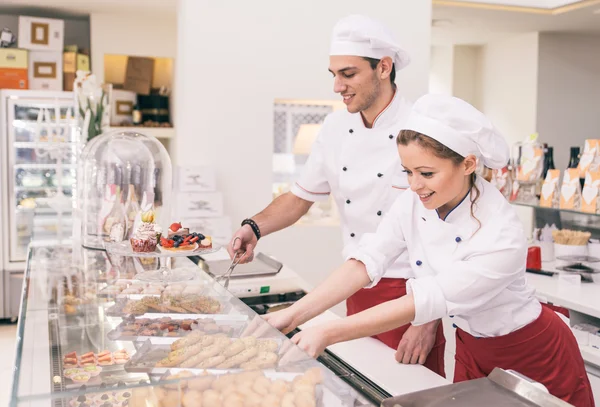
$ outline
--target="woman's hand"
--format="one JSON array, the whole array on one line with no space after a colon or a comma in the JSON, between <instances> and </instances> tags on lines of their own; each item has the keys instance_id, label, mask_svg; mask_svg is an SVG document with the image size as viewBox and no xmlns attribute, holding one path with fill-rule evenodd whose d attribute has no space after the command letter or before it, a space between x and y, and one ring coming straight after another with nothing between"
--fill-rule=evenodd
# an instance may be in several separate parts
<instances>
[{"instance_id":1,"label":"woman's hand","mask_svg":"<svg viewBox=\"0 0 600 407\"><path fill-rule=\"evenodd\" d=\"M316 358L322 353L327 346L331 345L327 327L324 325L317 325L317 326L304 329L300 332L292 337L291 341L299 347L311 357Z\"/></svg>"},{"instance_id":2,"label":"woman's hand","mask_svg":"<svg viewBox=\"0 0 600 407\"><path fill-rule=\"evenodd\" d=\"M267 321L270 325L282 332L284 334L288 333L295 329L297 325L294 321L295 317L293 312L290 307L285 309L271 313L263 315L263 319Z\"/></svg>"}]
</instances>

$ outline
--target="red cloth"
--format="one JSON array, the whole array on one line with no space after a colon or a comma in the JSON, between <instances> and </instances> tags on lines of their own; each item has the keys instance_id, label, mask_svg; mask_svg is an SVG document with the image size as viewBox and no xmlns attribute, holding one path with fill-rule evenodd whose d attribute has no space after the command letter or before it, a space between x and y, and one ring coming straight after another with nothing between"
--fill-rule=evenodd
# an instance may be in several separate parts
<instances>
[{"instance_id":1,"label":"red cloth","mask_svg":"<svg viewBox=\"0 0 600 407\"><path fill-rule=\"evenodd\" d=\"M544 385L555 396L577 407L594 407L594 400L590 384L578 345L569 327L552 311L546 307L542 307L542 311L538 319L514 332L500 337L484 338L476 338L457 327L456 334L456 358L454 383L488 376L495 367L514 370Z\"/></svg>"},{"instance_id":2,"label":"red cloth","mask_svg":"<svg viewBox=\"0 0 600 407\"><path fill-rule=\"evenodd\" d=\"M377 305L406 295L406 279L387 278L383 278L375 287L367 289L362 289L347 299L347 315L349 316L360 312ZM436 341L425 362L424 366L441 376L445 378L444 359L445 345L446 341L444 336L442 323L440 323L437 330ZM395 350L396 350L402 337L411 324L377 335L372 336Z\"/></svg>"}]
</instances>

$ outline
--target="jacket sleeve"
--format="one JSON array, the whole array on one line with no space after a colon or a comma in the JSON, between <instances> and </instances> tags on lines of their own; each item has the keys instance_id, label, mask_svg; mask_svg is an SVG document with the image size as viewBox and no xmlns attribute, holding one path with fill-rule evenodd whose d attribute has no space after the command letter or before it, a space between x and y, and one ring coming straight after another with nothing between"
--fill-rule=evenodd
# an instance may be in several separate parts
<instances>
[{"instance_id":1,"label":"jacket sleeve","mask_svg":"<svg viewBox=\"0 0 600 407\"><path fill-rule=\"evenodd\" d=\"M307 161L299 178L291 188L291 192L295 195L305 200L314 202L327 200L331 191L326 175L326 161L327 157L326 150L326 144L324 139L327 129L328 118L327 117L317 137L316 141L312 144L311 152Z\"/></svg>"},{"instance_id":2,"label":"jacket sleeve","mask_svg":"<svg viewBox=\"0 0 600 407\"><path fill-rule=\"evenodd\" d=\"M518 278L524 271L526 262L527 246L523 230L511 225L502 225L502 217L498 216L499 221L492 222L477 232L473 237L477 239L485 238L478 241L476 251L471 255L463 260L451 261L444 270L440 270L433 276L426 276L416 279L410 279L407 284L407 292L413 294L415 305L415 317L413 324L417 325L426 323L448 315L459 315L468 313L476 309L482 309L488 300L496 296Z\"/></svg>"},{"instance_id":3,"label":"jacket sleeve","mask_svg":"<svg viewBox=\"0 0 600 407\"><path fill-rule=\"evenodd\" d=\"M375 233L366 233L361 239L357 248L346 257L346 260L353 259L360 261L365 265L368 274L371 280L371 284L367 288L374 287L383 276L385 272L398 258L407 248L401 221L402 216L401 212L411 203L409 194L402 194L397 198L392 206L379 225Z\"/></svg>"}]
</instances>

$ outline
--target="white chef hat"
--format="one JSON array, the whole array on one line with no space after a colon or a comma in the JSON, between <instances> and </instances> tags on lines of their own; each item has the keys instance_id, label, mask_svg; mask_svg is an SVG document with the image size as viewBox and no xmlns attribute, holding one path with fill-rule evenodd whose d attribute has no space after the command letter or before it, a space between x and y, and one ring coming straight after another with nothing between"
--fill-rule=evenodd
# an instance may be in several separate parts
<instances>
[{"instance_id":1,"label":"white chef hat","mask_svg":"<svg viewBox=\"0 0 600 407\"><path fill-rule=\"evenodd\" d=\"M410 64L410 58L407 52L400 47L396 41L391 31L382 23L365 16L359 15L350 15L337 22L333 29L330 51L330 55L345 55L365 57L377 59L381 59L385 57L391 57L395 65L396 72Z\"/></svg>"},{"instance_id":2,"label":"white chef hat","mask_svg":"<svg viewBox=\"0 0 600 407\"><path fill-rule=\"evenodd\" d=\"M488 168L495 169L503 168L509 160L509 147L505 139L494 127L490 121L485 115L468 103L458 98L444 95L427 94L421 97L415 102L403 129L416 131L434 139L464 157L472 154L479 158Z\"/></svg>"}]
</instances>

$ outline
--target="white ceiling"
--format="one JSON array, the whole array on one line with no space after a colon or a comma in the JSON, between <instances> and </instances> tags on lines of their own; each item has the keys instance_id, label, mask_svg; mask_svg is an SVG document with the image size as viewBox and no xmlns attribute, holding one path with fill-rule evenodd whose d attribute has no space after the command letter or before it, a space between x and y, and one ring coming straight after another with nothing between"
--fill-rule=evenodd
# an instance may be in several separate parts
<instances>
[{"instance_id":1,"label":"white ceiling","mask_svg":"<svg viewBox=\"0 0 600 407\"><path fill-rule=\"evenodd\" d=\"M459 1L473 3L481 3L510 6L527 7L547 9L551 9L579 2L579 0L457 0Z\"/></svg>"},{"instance_id":2,"label":"white ceiling","mask_svg":"<svg viewBox=\"0 0 600 407\"><path fill-rule=\"evenodd\" d=\"M0 0L0 12L5 13L22 13L28 11L34 12L51 9L55 14L72 15L88 15L92 13L131 12L134 19L136 14L158 13L175 15L177 0Z\"/></svg>"},{"instance_id":3,"label":"white ceiling","mask_svg":"<svg viewBox=\"0 0 600 407\"><path fill-rule=\"evenodd\" d=\"M596 35L600 35L600 1L588 7L582 7L563 13L554 15L465 7L458 7L434 5L432 12L432 45L468 44L480 45L508 35L527 32L564 32ZM525 3L527 0L523 0L518 3Z\"/></svg>"}]
</instances>

